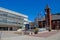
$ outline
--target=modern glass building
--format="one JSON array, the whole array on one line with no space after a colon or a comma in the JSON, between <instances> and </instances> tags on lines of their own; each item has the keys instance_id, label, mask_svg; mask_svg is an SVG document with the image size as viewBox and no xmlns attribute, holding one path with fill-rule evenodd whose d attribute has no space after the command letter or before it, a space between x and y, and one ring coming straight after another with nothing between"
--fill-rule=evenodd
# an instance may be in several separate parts
<instances>
[{"instance_id":1,"label":"modern glass building","mask_svg":"<svg viewBox=\"0 0 60 40\"><path fill-rule=\"evenodd\" d=\"M9 10L4 8L0 7L0 30L17 30L19 28L23 28L24 27L27 22L28 24L28 16L25 15L20 13Z\"/></svg>"}]
</instances>

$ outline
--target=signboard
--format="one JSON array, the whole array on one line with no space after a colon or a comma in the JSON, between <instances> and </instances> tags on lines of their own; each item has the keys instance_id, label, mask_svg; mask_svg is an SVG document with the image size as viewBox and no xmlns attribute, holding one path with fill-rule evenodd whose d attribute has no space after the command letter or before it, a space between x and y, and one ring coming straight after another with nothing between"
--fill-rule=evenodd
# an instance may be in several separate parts
<instances>
[{"instance_id":1,"label":"signboard","mask_svg":"<svg viewBox=\"0 0 60 40\"><path fill-rule=\"evenodd\" d=\"M27 31L30 27L29 26L29 24L25 24L25 28Z\"/></svg>"}]
</instances>

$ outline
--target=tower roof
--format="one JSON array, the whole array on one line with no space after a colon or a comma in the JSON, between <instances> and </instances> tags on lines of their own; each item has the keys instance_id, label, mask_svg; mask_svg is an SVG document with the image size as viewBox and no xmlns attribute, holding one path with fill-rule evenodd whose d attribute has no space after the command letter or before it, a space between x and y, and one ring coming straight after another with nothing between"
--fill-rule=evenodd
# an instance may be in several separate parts
<instances>
[{"instance_id":1,"label":"tower roof","mask_svg":"<svg viewBox=\"0 0 60 40\"><path fill-rule=\"evenodd\" d=\"M46 9L48 9L49 8L48 3L45 8Z\"/></svg>"}]
</instances>

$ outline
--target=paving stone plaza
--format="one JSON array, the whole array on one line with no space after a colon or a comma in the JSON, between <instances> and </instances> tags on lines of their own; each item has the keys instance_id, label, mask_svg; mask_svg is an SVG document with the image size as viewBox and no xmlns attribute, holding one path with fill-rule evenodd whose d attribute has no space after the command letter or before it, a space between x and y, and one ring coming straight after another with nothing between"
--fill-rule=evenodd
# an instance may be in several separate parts
<instances>
[{"instance_id":1,"label":"paving stone plaza","mask_svg":"<svg viewBox=\"0 0 60 40\"><path fill-rule=\"evenodd\" d=\"M60 40L60 31L55 30L57 31L48 32L40 33L33 35L22 35L13 33L16 31L14 31L10 32L12 31L0 31L0 40Z\"/></svg>"}]
</instances>

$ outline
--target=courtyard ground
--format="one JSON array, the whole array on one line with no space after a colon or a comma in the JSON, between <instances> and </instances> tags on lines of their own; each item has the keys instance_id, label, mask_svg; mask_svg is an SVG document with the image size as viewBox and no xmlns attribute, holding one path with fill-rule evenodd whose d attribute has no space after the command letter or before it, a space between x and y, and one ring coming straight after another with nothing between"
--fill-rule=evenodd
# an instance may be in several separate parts
<instances>
[{"instance_id":1,"label":"courtyard ground","mask_svg":"<svg viewBox=\"0 0 60 40\"><path fill-rule=\"evenodd\" d=\"M60 40L60 29L59 31L55 30L56 31L46 32L39 33L35 35L22 35L13 33L16 31L0 31L1 36L0 34L1 37L0 40Z\"/></svg>"}]
</instances>

